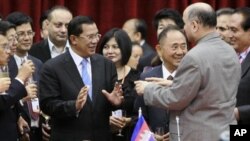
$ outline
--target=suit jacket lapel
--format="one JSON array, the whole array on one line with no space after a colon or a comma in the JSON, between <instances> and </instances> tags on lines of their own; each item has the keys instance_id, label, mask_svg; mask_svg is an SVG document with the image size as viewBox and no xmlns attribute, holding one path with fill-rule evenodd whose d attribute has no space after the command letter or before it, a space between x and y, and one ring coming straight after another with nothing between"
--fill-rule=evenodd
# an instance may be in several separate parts
<instances>
[{"instance_id":1,"label":"suit jacket lapel","mask_svg":"<svg viewBox=\"0 0 250 141\"><path fill-rule=\"evenodd\" d=\"M43 43L44 45L42 47L43 55L46 60L48 60L52 58L50 52L48 40L49 39L43 41Z\"/></svg>"},{"instance_id":2,"label":"suit jacket lapel","mask_svg":"<svg viewBox=\"0 0 250 141\"><path fill-rule=\"evenodd\" d=\"M74 84L77 88L78 89L80 90L83 86L83 82L78 70L77 67L74 62L69 52L66 52L65 54L64 65L66 66L64 66L66 73L70 76L72 84L73 82Z\"/></svg>"},{"instance_id":3,"label":"suit jacket lapel","mask_svg":"<svg viewBox=\"0 0 250 141\"><path fill-rule=\"evenodd\" d=\"M242 77L247 73L250 68L250 54L249 52L245 59L242 63L241 65L242 71L241 77Z\"/></svg>"},{"instance_id":4,"label":"suit jacket lapel","mask_svg":"<svg viewBox=\"0 0 250 141\"><path fill-rule=\"evenodd\" d=\"M96 99L98 92L97 88L101 88L97 85L101 84L97 81L99 81L98 79L99 73L100 75L100 71L99 69L95 69L98 68L99 68L100 64L99 66L99 62L98 62L96 57L95 56L94 54L91 58L91 63L92 79L92 100L93 104L96 100ZM93 66L95 66L95 68L94 68Z\"/></svg>"},{"instance_id":5,"label":"suit jacket lapel","mask_svg":"<svg viewBox=\"0 0 250 141\"><path fill-rule=\"evenodd\" d=\"M13 79L17 76L18 72L18 68L15 60L13 56L11 56L9 62L8 63L9 71L10 75L9 73L11 79Z\"/></svg>"}]
</instances>

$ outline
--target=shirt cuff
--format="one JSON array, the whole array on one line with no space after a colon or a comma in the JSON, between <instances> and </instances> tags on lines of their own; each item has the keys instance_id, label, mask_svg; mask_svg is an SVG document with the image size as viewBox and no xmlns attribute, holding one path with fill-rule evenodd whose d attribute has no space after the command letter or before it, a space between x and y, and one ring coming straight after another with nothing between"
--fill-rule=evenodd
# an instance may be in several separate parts
<instances>
[{"instance_id":1,"label":"shirt cuff","mask_svg":"<svg viewBox=\"0 0 250 141\"><path fill-rule=\"evenodd\" d=\"M17 77L15 79L20 82L20 83L24 85L24 82L20 79Z\"/></svg>"}]
</instances>

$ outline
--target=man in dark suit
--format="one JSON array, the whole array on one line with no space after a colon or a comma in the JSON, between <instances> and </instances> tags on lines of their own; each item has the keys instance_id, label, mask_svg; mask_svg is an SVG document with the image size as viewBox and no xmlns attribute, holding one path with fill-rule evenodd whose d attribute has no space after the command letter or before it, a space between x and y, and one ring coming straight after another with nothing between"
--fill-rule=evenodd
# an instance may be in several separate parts
<instances>
[{"instance_id":1,"label":"man in dark suit","mask_svg":"<svg viewBox=\"0 0 250 141\"><path fill-rule=\"evenodd\" d=\"M95 53L96 47L100 37L95 23L90 17L78 16L71 20L68 26L68 36L71 46L68 52L46 62L41 72L40 83L40 102L42 111L51 116L51 135L50 140L55 141L78 141L82 140L101 141L109 141L111 136L109 125L109 116L112 109L121 104L122 100L121 86L117 86L113 91L117 77L116 69L113 63L102 56Z\"/></svg>"},{"instance_id":2,"label":"man in dark suit","mask_svg":"<svg viewBox=\"0 0 250 141\"><path fill-rule=\"evenodd\" d=\"M250 124L250 86L249 88L250 80L250 38L249 40L250 34L250 23L248 22L250 19L250 8L239 8L235 10L231 17L230 26L229 25L230 31L230 40L232 45L238 54L240 60L242 70L241 73L241 78L237 94L237 102L235 110L235 114L238 121L238 124Z\"/></svg>"},{"instance_id":3,"label":"man in dark suit","mask_svg":"<svg viewBox=\"0 0 250 141\"><path fill-rule=\"evenodd\" d=\"M139 43L143 50L143 55L140 59L139 61L138 68L137 69L141 72L142 72L145 66L151 66L151 61L152 59L156 54L154 50L146 41L147 27L145 21L141 19L130 19L126 21L123 26L123 30L125 30L128 34L132 42L134 42Z\"/></svg>"},{"instance_id":4,"label":"man in dark suit","mask_svg":"<svg viewBox=\"0 0 250 141\"><path fill-rule=\"evenodd\" d=\"M141 79L150 81L161 82L165 80L166 79L172 80L175 75L176 71L177 68L182 58L183 58L187 51L187 44L185 36L183 32L177 27L172 25L163 30L158 39L160 41L156 47L157 52L163 62L162 65L154 67L153 69L147 72L141 74ZM135 107L137 111L139 106L140 108L141 106L143 114L149 125L152 130L157 134L156 131L158 127L163 127L166 133L168 132L168 126L169 114L167 110L156 107L150 106L146 106L142 97L141 96L136 99L135 106ZM167 139L168 134L166 134L165 135L161 137L156 135L156 138L161 139ZM177 45L177 48L172 47Z\"/></svg>"},{"instance_id":5,"label":"man in dark suit","mask_svg":"<svg viewBox=\"0 0 250 141\"><path fill-rule=\"evenodd\" d=\"M34 33L32 29L32 19L28 16L23 13L19 12L13 12L7 16L7 20L16 26L17 40L18 42L16 51L13 56L10 60L8 66L9 64L10 75L11 79L15 78L19 69L20 69L24 61L30 60L34 63L35 67L35 72L31 75L29 83L33 81L39 82L39 72L42 66L42 62L36 58L28 54L28 52L30 49L33 42ZM31 94L21 100L21 114L24 119L28 122L31 130L30 135L30 139L33 141L40 141L41 139L41 129L39 126L39 118L34 118L34 116L39 117L39 112L35 113L32 109L32 102L34 105L34 100L31 99L37 98L37 93L32 93L32 96Z\"/></svg>"},{"instance_id":6,"label":"man in dark suit","mask_svg":"<svg viewBox=\"0 0 250 141\"><path fill-rule=\"evenodd\" d=\"M18 131L17 128L17 116L14 105L22 98L27 95L27 92L24 86L24 84L27 80L34 70L34 66L32 62L30 61L26 61L23 66L18 72L17 76L12 80L11 81L9 77L4 78L0 78L0 92L7 91L7 95L0 95L0 130L3 132L0 132L0 139L4 141L17 140ZM0 65L3 66L7 66L8 61L10 56L10 48L8 45L8 41L6 37L6 33L8 29L6 25L6 22L2 21L0 21Z\"/></svg>"},{"instance_id":7,"label":"man in dark suit","mask_svg":"<svg viewBox=\"0 0 250 141\"><path fill-rule=\"evenodd\" d=\"M60 6L56 6L49 10L48 16L46 21L47 25L48 35L48 39L43 40L38 43L34 44L29 52L31 55L39 59L43 62L45 62L50 59L55 57L65 52L69 45L67 38L67 27L69 23L72 18L72 14L71 13L66 7Z\"/></svg>"}]
</instances>

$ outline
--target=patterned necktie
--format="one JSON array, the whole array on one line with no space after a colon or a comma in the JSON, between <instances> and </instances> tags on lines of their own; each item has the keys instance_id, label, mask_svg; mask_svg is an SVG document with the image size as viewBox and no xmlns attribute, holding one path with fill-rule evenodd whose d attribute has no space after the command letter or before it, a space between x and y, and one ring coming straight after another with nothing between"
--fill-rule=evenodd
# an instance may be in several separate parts
<instances>
[{"instance_id":1,"label":"patterned necktie","mask_svg":"<svg viewBox=\"0 0 250 141\"><path fill-rule=\"evenodd\" d=\"M173 78L170 74L167 78L167 80L173 80Z\"/></svg>"},{"instance_id":2,"label":"patterned necktie","mask_svg":"<svg viewBox=\"0 0 250 141\"><path fill-rule=\"evenodd\" d=\"M89 63L87 59L83 59L82 62L82 78L84 84L86 84L84 85L88 87L88 94L91 100L92 100L92 82L89 74L87 70L87 64Z\"/></svg>"}]
</instances>

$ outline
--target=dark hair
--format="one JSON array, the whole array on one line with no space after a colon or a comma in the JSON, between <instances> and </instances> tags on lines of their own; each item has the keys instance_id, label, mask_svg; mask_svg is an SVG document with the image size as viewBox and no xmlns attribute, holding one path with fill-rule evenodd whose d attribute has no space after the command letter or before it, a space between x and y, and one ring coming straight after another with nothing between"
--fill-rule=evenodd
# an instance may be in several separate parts
<instances>
[{"instance_id":1,"label":"dark hair","mask_svg":"<svg viewBox=\"0 0 250 141\"><path fill-rule=\"evenodd\" d=\"M157 31L159 25L159 21L163 19L170 19L174 21L179 28L183 28L184 26L184 22L183 22L181 14L177 11L173 9L164 8L164 9L159 10L155 15L153 21L153 25Z\"/></svg>"},{"instance_id":2,"label":"dark hair","mask_svg":"<svg viewBox=\"0 0 250 141\"><path fill-rule=\"evenodd\" d=\"M93 24L95 23L91 17L85 16L78 16L74 17L69 23L68 28L68 39L70 36L71 35L79 36L82 33L84 32L82 28L82 24ZM69 41L70 43L70 38Z\"/></svg>"},{"instance_id":3,"label":"dark hair","mask_svg":"<svg viewBox=\"0 0 250 141\"><path fill-rule=\"evenodd\" d=\"M178 26L174 25L170 25L168 26L159 34L158 39L158 43L159 43L161 39L167 36L168 32L173 31L178 31L183 34L184 37L186 38L186 37L182 29L181 30ZM187 43L187 38L186 41Z\"/></svg>"},{"instance_id":4,"label":"dark hair","mask_svg":"<svg viewBox=\"0 0 250 141\"><path fill-rule=\"evenodd\" d=\"M136 45L141 47L141 45L137 42L132 42L132 46L136 46Z\"/></svg>"},{"instance_id":5,"label":"dark hair","mask_svg":"<svg viewBox=\"0 0 250 141\"><path fill-rule=\"evenodd\" d=\"M39 20L40 28L41 29L42 29L43 23L46 19L47 21L49 10L47 10L43 12Z\"/></svg>"},{"instance_id":6,"label":"dark hair","mask_svg":"<svg viewBox=\"0 0 250 141\"><path fill-rule=\"evenodd\" d=\"M216 11L216 16L218 17L222 15L232 15L234 11L234 9L230 8L222 8Z\"/></svg>"},{"instance_id":7,"label":"dark hair","mask_svg":"<svg viewBox=\"0 0 250 141\"><path fill-rule=\"evenodd\" d=\"M141 37L142 39L146 39L147 31L147 27L146 22L142 19L135 19L135 32L137 32L141 33Z\"/></svg>"},{"instance_id":8,"label":"dark hair","mask_svg":"<svg viewBox=\"0 0 250 141\"><path fill-rule=\"evenodd\" d=\"M11 23L17 25L15 26L19 26L23 24L27 24L28 22L32 27L32 22L33 22L30 16L27 15L21 12L14 12L10 14L9 14L6 19L8 21Z\"/></svg>"},{"instance_id":9,"label":"dark hair","mask_svg":"<svg viewBox=\"0 0 250 141\"><path fill-rule=\"evenodd\" d=\"M241 24L241 26L245 32L246 31L250 28L250 8L248 7L242 7L244 8L239 8L235 9L234 13L242 14L242 15L244 19Z\"/></svg>"},{"instance_id":10,"label":"dark hair","mask_svg":"<svg viewBox=\"0 0 250 141\"><path fill-rule=\"evenodd\" d=\"M99 53L102 54L103 54L102 52L104 47L109 40L114 37L116 42L117 42L119 49L120 47L121 53L121 57L122 55L121 61L121 65L126 65L129 60L130 56L131 56L132 44L130 39L128 35L124 30L117 28L113 28L106 33L105 34L99 44Z\"/></svg>"},{"instance_id":11,"label":"dark hair","mask_svg":"<svg viewBox=\"0 0 250 141\"><path fill-rule=\"evenodd\" d=\"M63 10L68 11L72 16L72 14L69 9L63 6L60 6L59 5L52 7L49 11L47 17L48 20L50 21L52 18L52 13L57 10Z\"/></svg>"},{"instance_id":12,"label":"dark hair","mask_svg":"<svg viewBox=\"0 0 250 141\"><path fill-rule=\"evenodd\" d=\"M211 27L209 28L215 27L217 23L216 14L212 8L208 10L209 9L205 9L202 7L193 7L195 8L190 8L188 15L188 20L196 20L205 27Z\"/></svg>"},{"instance_id":13,"label":"dark hair","mask_svg":"<svg viewBox=\"0 0 250 141\"><path fill-rule=\"evenodd\" d=\"M12 28L15 28L15 25L7 21L0 21L0 34L6 36L8 30Z\"/></svg>"}]
</instances>

